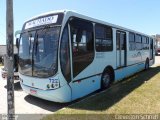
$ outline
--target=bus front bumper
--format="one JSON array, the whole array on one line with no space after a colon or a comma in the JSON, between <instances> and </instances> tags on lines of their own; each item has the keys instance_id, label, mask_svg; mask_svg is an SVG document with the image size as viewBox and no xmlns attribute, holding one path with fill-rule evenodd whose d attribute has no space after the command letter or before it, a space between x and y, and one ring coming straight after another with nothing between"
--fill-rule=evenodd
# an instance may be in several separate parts
<instances>
[{"instance_id":1,"label":"bus front bumper","mask_svg":"<svg viewBox=\"0 0 160 120\"><path fill-rule=\"evenodd\" d=\"M39 98L46 100L55 102L62 103L70 102L71 100L71 90L69 86L67 85L64 86L60 88L53 90L54 89L49 90L51 89L45 90L40 89L29 87L31 86L24 85L22 82L21 85L22 88L26 93Z\"/></svg>"}]
</instances>

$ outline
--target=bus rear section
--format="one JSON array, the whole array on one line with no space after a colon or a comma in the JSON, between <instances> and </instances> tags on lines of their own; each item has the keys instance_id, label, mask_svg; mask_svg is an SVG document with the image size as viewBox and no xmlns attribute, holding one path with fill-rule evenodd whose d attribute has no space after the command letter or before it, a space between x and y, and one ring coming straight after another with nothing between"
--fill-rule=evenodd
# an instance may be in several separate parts
<instances>
[{"instance_id":1,"label":"bus rear section","mask_svg":"<svg viewBox=\"0 0 160 120\"><path fill-rule=\"evenodd\" d=\"M158 34L156 37L155 50L155 55L159 56L160 54L160 42Z\"/></svg>"}]
</instances>

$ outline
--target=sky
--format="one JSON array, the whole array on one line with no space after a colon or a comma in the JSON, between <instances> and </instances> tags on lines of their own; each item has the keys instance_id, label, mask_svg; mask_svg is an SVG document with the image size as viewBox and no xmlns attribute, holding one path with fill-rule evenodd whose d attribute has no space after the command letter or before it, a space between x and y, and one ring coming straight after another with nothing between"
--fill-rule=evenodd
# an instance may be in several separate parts
<instances>
[{"instance_id":1,"label":"sky","mask_svg":"<svg viewBox=\"0 0 160 120\"><path fill-rule=\"evenodd\" d=\"M68 10L73 10L79 13L98 19L114 24L131 29L150 35L160 34L160 14L159 16L160 8L160 0L13 0L14 4L13 8L14 10L14 31L21 30L23 25L25 21L39 14L44 13L50 11L67 9ZM6 0L0 0L0 45L2 45L6 44Z\"/></svg>"}]
</instances>

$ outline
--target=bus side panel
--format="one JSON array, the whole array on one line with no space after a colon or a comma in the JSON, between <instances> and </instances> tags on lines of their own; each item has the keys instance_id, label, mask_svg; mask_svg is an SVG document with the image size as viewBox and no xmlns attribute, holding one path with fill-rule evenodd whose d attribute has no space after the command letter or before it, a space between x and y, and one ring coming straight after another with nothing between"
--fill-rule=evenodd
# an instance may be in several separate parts
<instances>
[{"instance_id":1,"label":"bus side panel","mask_svg":"<svg viewBox=\"0 0 160 120\"><path fill-rule=\"evenodd\" d=\"M138 63L142 61L142 56L141 51L135 50L133 51L128 51L127 60L128 65L130 65Z\"/></svg>"},{"instance_id":2,"label":"bus side panel","mask_svg":"<svg viewBox=\"0 0 160 120\"><path fill-rule=\"evenodd\" d=\"M97 76L92 77L81 80L79 80L75 82L74 81L70 83L70 85L72 92L72 100L74 100L78 98L80 98L89 94L99 89L100 87L100 81L101 75L97 75Z\"/></svg>"},{"instance_id":3,"label":"bus side panel","mask_svg":"<svg viewBox=\"0 0 160 120\"><path fill-rule=\"evenodd\" d=\"M136 73L137 72L138 72L144 69L145 67L145 63L140 63L138 64L137 64L130 66L122 68L115 70L115 81L122 80L122 79L130 76Z\"/></svg>"},{"instance_id":4,"label":"bus side panel","mask_svg":"<svg viewBox=\"0 0 160 120\"><path fill-rule=\"evenodd\" d=\"M96 52L95 57L92 63L89 65L74 78L73 81L76 80L82 79L85 78L99 74L102 74L104 70L107 66L112 66L113 68L114 69L116 65L116 59L110 59L112 58L116 58L116 53L112 52L106 52L108 53L102 52Z\"/></svg>"},{"instance_id":5,"label":"bus side panel","mask_svg":"<svg viewBox=\"0 0 160 120\"><path fill-rule=\"evenodd\" d=\"M142 58L142 61L146 61L146 59L150 57L149 54L150 56L149 50L142 50L142 56L143 54Z\"/></svg>"},{"instance_id":6,"label":"bus side panel","mask_svg":"<svg viewBox=\"0 0 160 120\"><path fill-rule=\"evenodd\" d=\"M116 63L116 52L114 51L110 52L103 52L105 53L101 52L101 53L96 52L96 59L94 60L95 64L95 70L96 74L99 73L103 73L104 69L108 66L112 66L113 69L115 69L117 64Z\"/></svg>"}]
</instances>

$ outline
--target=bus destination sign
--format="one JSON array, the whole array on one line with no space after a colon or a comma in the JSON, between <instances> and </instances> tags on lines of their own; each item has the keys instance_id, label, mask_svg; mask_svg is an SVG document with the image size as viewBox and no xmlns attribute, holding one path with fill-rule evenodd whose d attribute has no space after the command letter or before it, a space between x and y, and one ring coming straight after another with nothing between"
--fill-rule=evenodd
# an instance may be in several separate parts
<instances>
[{"instance_id":1,"label":"bus destination sign","mask_svg":"<svg viewBox=\"0 0 160 120\"><path fill-rule=\"evenodd\" d=\"M25 29L27 29L39 26L44 25L55 23L57 22L58 16L59 15L52 15L54 16L49 16L37 19L36 19L32 21L27 22L25 26Z\"/></svg>"}]
</instances>

